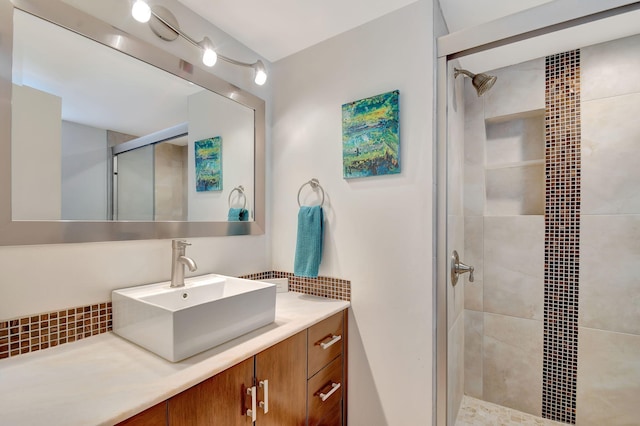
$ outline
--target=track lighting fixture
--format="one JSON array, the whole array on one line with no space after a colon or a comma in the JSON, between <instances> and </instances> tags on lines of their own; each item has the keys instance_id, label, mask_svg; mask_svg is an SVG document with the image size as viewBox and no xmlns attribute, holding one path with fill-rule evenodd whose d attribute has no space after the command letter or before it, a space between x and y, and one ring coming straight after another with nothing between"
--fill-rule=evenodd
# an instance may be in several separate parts
<instances>
[{"instance_id":1,"label":"track lighting fixture","mask_svg":"<svg viewBox=\"0 0 640 426\"><path fill-rule=\"evenodd\" d=\"M144 0L135 0L131 12L132 15L135 20L142 23L148 23L152 31L159 37L167 41L172 41L180 37L182 37L193 45L202 50L202 61L205 66L212 67L217 62L218 58L235 65L254 69L254 82L258 85L263 85L267 79L266 69L262 61L258 60L254 63L247 63L239 61L217 54L214 48L212 41L206 36L200 42L196 41L186 34L180 29L176 18L167 8L157 5L151 6Z\"/></svg>"}]
</instances>

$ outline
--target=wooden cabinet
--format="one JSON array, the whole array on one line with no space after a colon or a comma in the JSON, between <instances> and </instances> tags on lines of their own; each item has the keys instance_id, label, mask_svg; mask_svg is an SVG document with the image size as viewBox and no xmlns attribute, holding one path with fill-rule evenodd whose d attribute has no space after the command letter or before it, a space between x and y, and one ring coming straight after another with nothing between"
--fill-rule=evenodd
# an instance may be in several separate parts
<instances>
[{"instance_id":1,"label":"wooden cabinet","mask_svg":"<svg viewBox=\"0 0 640 426\"><path fill-rule=\"evenodd\" d=\"M306 356L307 333L304 331L256 355L255 360L255 375L258 386L258 400L264 404L265 400L265 391L268 387L268 412L264 413L263 407L258 409L256 426L262 426L305 425L306 417L306 366L304 360ZM263 386L266 381L267 387Z\"/></svg>"},{"instance_id":2,"label":"wooden cabinet","mask_svg":"<svg viewBox=\"0 0 640 426\"><path fill-rule=\"evenodd\" d=\"M283 425L304 425L306 416L305 379L305 366L303 362L306 350L306 332L301 332L233 367L171 398L168 404L168 425L173 426L197 426L202 425L243 426L252 424L251 410L255 410L256 426ZM251 392L255 392L255 405L253 405Z\"/></svg>"},{"instance_id":3,"label":"wooden cabinet","mask_svg":"<svg viewBox=\"0 0 640 426\"><path fill-rule=\"evenodd\" d=\"M201 425L240 426L346 426L346 314L345 310L255 355L240 363L121 423L127 426L197 426ZM252 420L252 409L255 409L255 425ZM252 392L255 392L255 406L253 400Z\"/></svg>"},{"instance_id":4,"label":"wooden cabinet","mask_svg":"<svg viewBox=\"0 0 640 426\"><path fill-rule=\"evenodd\" d=\"M308 426L315 426L320 425L327 426L337 426L346 424L345 404L346 372L346 366L344 352L346 315L344 311L326 319L308 329L308 386L307 390L308 406Z\"/></svg>"},{"instance_id":5,"label":"wooden cabinet","mask_svg":"<svg viewBox=\"0 0 640 426\"><path fill-rule=\"evenodd\" d=\"M245 415L250 399L247 395L247 390L253 386L254 358L252 357L169 399L168 404L168 424L172 426L187 426L210 425L239 426L252 425L251 418Z\"/></svg>"}]
</instances>

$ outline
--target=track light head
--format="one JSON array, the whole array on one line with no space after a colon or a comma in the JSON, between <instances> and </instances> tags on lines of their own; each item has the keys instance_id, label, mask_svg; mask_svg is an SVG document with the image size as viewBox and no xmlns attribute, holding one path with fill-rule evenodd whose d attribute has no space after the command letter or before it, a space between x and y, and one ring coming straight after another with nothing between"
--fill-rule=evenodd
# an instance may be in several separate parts
<instances>
[{"instance_id":1,"label":"track light head","mask_svg":"<svg viewBox=\"0 0 640 426\"><path fill-rule=\"evenodd\" d=\"M217 61L218 56L213 47L213 43L211 41L208 37L204 37L202 41L198 43L203 50L202 60L203 64L209 67L214 66Z\"/></svg>"},{"instance_id":2,"label":"track light head","mask_svg":"<svg viewBox=\"0 0 640 426\"><path fill-rule=\"evenodd\" d=\"M267 78L266 68L264 66L263 62L259 59L253 66L255 71L254 82L258 85L262 85L266 82Z\"/></svg>"},{"instance_id":3,"label":"track light head","mask_svg":"<svg viewBox=\"0 0 640 426\"><path fill-rule=\"evenodd\" d=\"M131 13L133 18L138 22L145 23L149 21L151 17L151 9L149 5L143 0L136 0L133 5Z\"/></svg>"}]
</instances>

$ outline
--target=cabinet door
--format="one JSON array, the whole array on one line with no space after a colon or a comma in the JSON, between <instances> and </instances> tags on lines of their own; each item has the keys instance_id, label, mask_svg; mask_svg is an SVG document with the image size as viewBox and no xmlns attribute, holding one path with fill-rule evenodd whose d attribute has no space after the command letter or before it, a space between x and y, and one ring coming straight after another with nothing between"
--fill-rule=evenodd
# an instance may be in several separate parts
<instances>
[{"instance_id":1,"label":"cabinet door","mask_svg":"<svg viewBox=\"0 0 640 426\"><path fill-rule=\"evenodd\" d=\"M303 331L272 347L256 355L256 375L257 385L261 381L268 380L268 413L265 414L263 408L258 408L258 415L256 425L263 426L289 426L304 425L306 420L306 331ZM258 401L265 401L265 387L258 387Z\"/></svg>"},{"instance_id":2,"label":"cabinet door","mask_svg":"<svg viewBox=\"0 0 640 426\"><path fill-rule=\"evenodd\" d=\"M209 426L213 425L228 426L247 426L252 424L251 420L246 414L246 410L250 405L247 394L247 389L251 387L253 382L254 361L252 357L181 393L171 398L168 403L168 425L173 426Z\"/></svg>"}]
</instances>

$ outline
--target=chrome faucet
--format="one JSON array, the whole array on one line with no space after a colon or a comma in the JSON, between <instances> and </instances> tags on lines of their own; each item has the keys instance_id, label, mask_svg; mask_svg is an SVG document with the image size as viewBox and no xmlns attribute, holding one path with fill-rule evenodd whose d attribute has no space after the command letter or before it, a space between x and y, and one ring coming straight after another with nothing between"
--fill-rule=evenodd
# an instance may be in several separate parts
<instances>
[{"instance_id":1,"label":"chrome faucet","mask_svg":"<svg viewBox=\"0 0 640 426\"><path fill-rule=\"evenodd\" d=\"M172 264L171 283L170 287L182 287L185 285L184 280L184 266L186 265L192 273L197 270L197 266L194 260L185 256L186 247L192 245L184 240L172 240Z\"/></svg>"}]
</instances>

